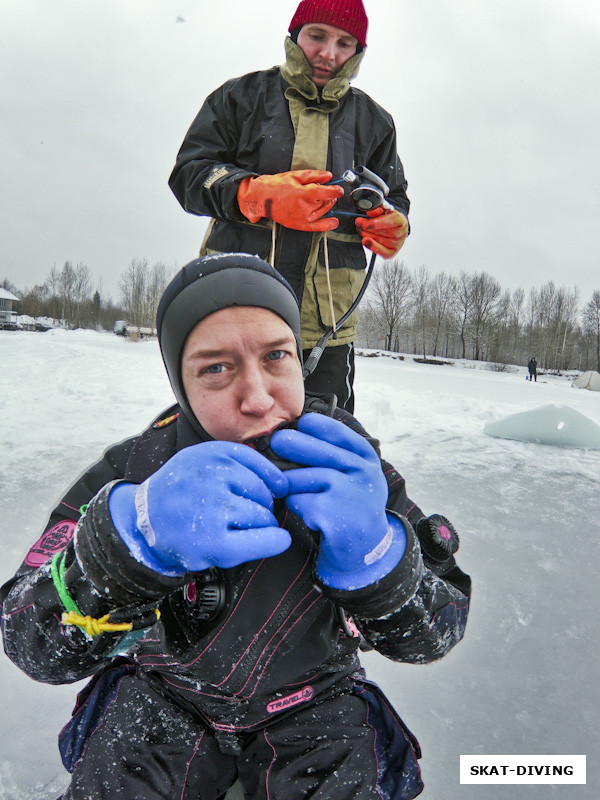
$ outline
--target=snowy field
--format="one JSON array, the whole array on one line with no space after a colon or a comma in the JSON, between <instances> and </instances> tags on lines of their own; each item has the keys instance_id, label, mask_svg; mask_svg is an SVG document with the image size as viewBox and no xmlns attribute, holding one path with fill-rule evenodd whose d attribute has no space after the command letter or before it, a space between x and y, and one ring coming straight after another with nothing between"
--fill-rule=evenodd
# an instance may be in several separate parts
<instances>
[{"instance_id":1,"label":"snowy field","mask_svg":"<svg viewBox=\"0 0 600 800\"><path fill-rule=\"evenodd\" d=\"M558 447L492 438L483 433L485 424L551 404L570 407L600 426L600 393L574 389L567 378L542 376L537 384L525 381L525 370L499 374L461 361L453 367L424 365L383 356L357 359L357 415L368 430L381 439L384 455L406 476L409 494L427 513L442 512L452 519L461 536L460 564L474 579L473 605L465 639L446 659L429 666L396 665L373 653L363 660L422 744L425 800L593 800L600 796L598 761L600 750L599 627L598 623L600 544L599 502L600 450ZM108 333L52 331L44 334L0 332L3 387L0 397L0 540L3 552L1 582L10 577L45 524L47 514L64 489L108 444L140 430L173 399L155 342L130 343ZM0 655L2 734L0 741L0 800L54 800L67 783L58 755L56 735L69 716L79 684L55 687L36 684ZM459 754L587 754L587 785L460 786Z\"/></svg>"}]
</instances>

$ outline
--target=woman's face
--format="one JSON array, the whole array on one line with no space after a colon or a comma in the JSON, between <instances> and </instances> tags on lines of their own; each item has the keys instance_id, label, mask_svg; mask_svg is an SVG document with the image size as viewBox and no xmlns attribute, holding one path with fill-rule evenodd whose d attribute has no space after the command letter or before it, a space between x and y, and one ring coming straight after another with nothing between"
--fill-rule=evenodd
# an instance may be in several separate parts
<instances>
[{"instance_id":1,"label":"woman's face","mask_svg":"<svg viewBox=\"0 0 600 800\"><path fill-rule=\"evenodd\" d=\"M266 309L254 307L230 307L213 313L197 324L188 337L182 354L182 375L183 385L190 407L206 432L216 440L241 442L270 433L283 422L290 422L301 414L304 402L304 384L294 334L287 324L276 314Z\"/></svg>"}]
</instances>

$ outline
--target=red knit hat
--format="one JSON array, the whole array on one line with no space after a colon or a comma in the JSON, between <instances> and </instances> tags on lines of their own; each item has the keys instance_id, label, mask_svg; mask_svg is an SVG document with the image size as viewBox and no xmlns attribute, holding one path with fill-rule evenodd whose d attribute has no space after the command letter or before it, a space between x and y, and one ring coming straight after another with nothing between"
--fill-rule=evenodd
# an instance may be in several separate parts
<instances>
[{"instance_id":1,"label":"red knit hat","mask_svg":"<svg viewBox=\"0 0 600 800\"><path fill-rule=\"evenodd\" d=\"M309 23L323 23L342 29L356 38L361 47L365 48L368 21L362 0L301 0L288 29L290 31Z\"/></svg>"}]
</instances>

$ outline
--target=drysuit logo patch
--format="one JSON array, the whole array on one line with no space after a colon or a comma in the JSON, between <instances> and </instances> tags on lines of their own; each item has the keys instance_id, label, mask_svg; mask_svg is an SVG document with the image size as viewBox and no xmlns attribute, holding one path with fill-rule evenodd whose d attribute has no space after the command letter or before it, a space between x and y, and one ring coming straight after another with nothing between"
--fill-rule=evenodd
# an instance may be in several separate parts
<instances>
[{"instance_id":1,"label":"drysuit logo patch","mask_svg":"<svg viewBox=\"0 0 600 800\"><path fill-rule=\"evenodd\" d=\"M29 551L25 559L25 565L36 568L45 563L57 553L63 550L73 538L76 522L69 520L64 520L45 532L35 545Z\"/></svg>"},{"instance_id":2,"label":"drysuit logo patch","mask_svg":"<svg viewBox=\"0 0 600 800\"><path fill-rule=\"evenodd\" d=\"M314 697L314 689L310 686L306 686L300 691L274 701L267 704L266 709L269 714L275 713L308 701Z\"/></svg>"}]
</instances>

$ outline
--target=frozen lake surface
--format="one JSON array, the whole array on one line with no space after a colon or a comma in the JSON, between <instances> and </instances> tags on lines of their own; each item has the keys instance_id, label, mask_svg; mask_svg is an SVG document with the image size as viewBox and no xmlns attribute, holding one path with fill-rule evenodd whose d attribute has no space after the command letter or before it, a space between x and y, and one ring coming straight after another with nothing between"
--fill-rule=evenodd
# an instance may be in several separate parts
<instances>
[{"instance_id":1,"label":"frozen lake surface","mask_svg":"<svg viewBox=\"0 0 600 800\"><path fill-rule=\"evenodd\" d=\"M600 393L572 388L567 377L540 376L537 384L525 381L525 369L496 373L467 361L440 367L382 355L357 358L357 417L382 443L382 452L406 478L409 495L428 513L441 512L453 521L461 537L460 565L474 580L473 603L465 640L443 660L430 666L397 665L375 654L365 654L363 661L422 744L426 800L585 800L600 797L598 764L600 695L597 661L599 656L600 451L493 438L484 433L484 425L552 405L568 408L600 426ZM4 383L0 399L0 539L3 551L1 582L10 577L45 524L48 512L70 482L111 443L139 431L173 399L155 341L132 343L107 333L51 331L45 334L0 332L0 354ZM80 685L49 686L33 683L2 655L0 661L3 732L0 742L0 800L54 800L68 782L55 745L58 732L68 718ZM586 786L460 786L459 754L586 754L588 775Z\"/></svg>"}]
</instances>

